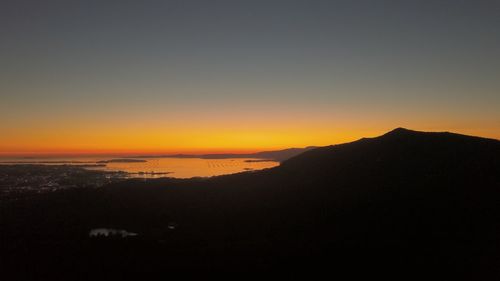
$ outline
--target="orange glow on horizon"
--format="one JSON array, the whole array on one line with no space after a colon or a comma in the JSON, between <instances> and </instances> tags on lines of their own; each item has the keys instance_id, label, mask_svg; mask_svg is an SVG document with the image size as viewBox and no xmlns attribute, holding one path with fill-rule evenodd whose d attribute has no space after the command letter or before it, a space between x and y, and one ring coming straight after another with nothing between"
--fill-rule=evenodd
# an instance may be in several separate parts
<instances>
[{"instance_id":1,"label":"orange glow on horizon","mask_svg":"<svg viewBox=\"0 0 500 281\"><path fill-rule=\"evenodd\" d=\"M0 156L91 155L139 155L172 154L248 153L296 147L323 146L353 141L363 137L377 137L397 127L404 127L415 130L426 131L446 131L491 138L500 139L500 128L494 116L485 115L472 118L453 112L424 112L427 114L409 114L385 108L371 109L360 107L356 110L341 109L335 110L325 107L315 111L290 107L288 111L282 108L264 108L258 112L236 109L217 112L213 110L208 112L191 110L164 113L134 114L95 112L69 118L60 118L54 115L32 119L23 116L12 122L6 120L0 126L2 133L0 140Z\"/></svg>"},{"instance_id":2,"label":"orange glow on horizon","mask_svg":"<svg viewBox=\"0 0 500 281\"><path fill-rule=\"evenodd\" d=\"M367 127L355 127L351 130L339 127L331 129L324 125L310 128L290 128L250 130L230 128L211 131L204 130L192 131L181 131L174 133L158 133L164 130L122 130L110 131L96 130L92 132L79 131L78 133L68 131L57 134L44 134L36 131L20 134L0 141L0 157L45 156L126 155L206 154L223 153L253 153L262 151L277 150L295 147L323 146L353 141L363 137L376 137L398 126L388 126L378 129L367 129ZM500 134L493 134L489 131L484 129L462 130L457 129L441 130L431 127L425 127L417 128L409 126L404 126L410 129L429 131L447 131L493 138L499 138Z\"/></svg>"}]
</instances>

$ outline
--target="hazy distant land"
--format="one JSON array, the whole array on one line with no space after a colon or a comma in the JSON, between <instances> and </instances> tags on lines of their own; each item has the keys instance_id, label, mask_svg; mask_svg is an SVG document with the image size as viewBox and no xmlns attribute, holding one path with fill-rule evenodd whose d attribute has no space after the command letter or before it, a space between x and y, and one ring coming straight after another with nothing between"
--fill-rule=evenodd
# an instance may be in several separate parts
<instances>
[{"instance_id":1,"label":"hazy distant land","mask_svg":"<svg viewBox=\"0 0 500 281\"><path fill-rule=\"evenodd\" d=\"M159 155L149 155L135 156L135 158L189 158L212 159L218 159L241 158L254 158L260 161L265 161L263 160L281 162L291 158L304 152L313 149L317 146L309 146L304 148L290 148L281 150L273 151L264 151L255 153L239 154L234 153L216 154L181 154Z\"/></svg>"},{"instance_id":2,"label":"hazy distant land","mask_svg":"<svg viewBox=\"0 0 500 281\"><path fill-rule=\"evenodd\" d=\"M117 158L119 159L103 160L97 161L97 163L143 163L148 161L146 160L140 159L122 158Z\"/></svg>"}]
</instances>

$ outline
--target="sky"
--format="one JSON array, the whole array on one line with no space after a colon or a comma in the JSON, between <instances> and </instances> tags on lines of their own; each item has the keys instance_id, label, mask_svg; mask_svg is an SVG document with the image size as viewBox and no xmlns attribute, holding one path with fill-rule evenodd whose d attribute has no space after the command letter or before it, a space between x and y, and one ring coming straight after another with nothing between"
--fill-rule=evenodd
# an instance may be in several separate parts
<instances>
[{"instance_id":1,"label":"sky","mask_svg":"<svg viewBox=\"0 0 500 281\"><path fill-rule=\"evenodd\" d=\"M0 155L63 154L244 152L314 145L329 145L379 135L397 127L431 131L449 131L500 139L500 1L438 1L360 1L292 1L243 1L191 0L135 1L50 1L3 0L0 6Z\"/></svg>"}]
</instances>

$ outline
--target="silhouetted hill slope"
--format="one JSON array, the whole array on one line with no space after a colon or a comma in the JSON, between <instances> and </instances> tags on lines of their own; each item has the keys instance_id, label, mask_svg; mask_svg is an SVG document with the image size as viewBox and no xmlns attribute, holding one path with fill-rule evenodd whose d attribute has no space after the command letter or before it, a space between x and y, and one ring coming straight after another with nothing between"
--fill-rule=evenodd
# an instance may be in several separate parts
<instances>
[{"instance_id":1,"label":"silhouetted hill slope","mask_svg":"<svg viewBox=\"0 0 500 281\"><path fill-rule=\"evenodd\" d=\"M311 146L307 146L309 147L301 148L292 148L275 151L267 151L251 154L252 157L267 159L272 159L281 162L289 159L306 151L316 148L317 147Z\"/></svg>"},{"instance_id":2,"label":"silhouetted hill slope","mask_svg":"<svg viewBox=\"0 0 500 281\"><path fill-rule=\"evenodd\" d=\"M373 138L364 138L354 142L315 149L304 153L283 163L280 168L288 171L295 170L310 173L329 173L354 169L369 169L370 176L401 177L412 174L417 174L422 177L430 177L439 171L449 176L462 177L462 173L454 174L461 170L467 170L471 172L480 172L481 167L487 167L492 168L493 164L498 164L499 141L450 133L432 133L412 131L400 128L379 137ZM342 178L349 178L347 174L342 174ZM355 177L348 180L355 180Z\"/></svg>"},{"instance_id":3,"label":"silhouetted hill slope","mask_svg":"<svg viewBox=\"0 0 500 281\"><path fill-rule=\"evenodd\" d=\"M325 273L338 278L341 274L391 277L405 280L417 277L433 280L498 280L500 264L500 141L448 133L417 132L399 128L379 137L362 139L349 143L313 149L283 162L279 167L256 172L193 180L163 179L146 181L134 180L112 185L99 190L75 190L46 195L35 200L2 207L1 227L4 241L9 241L1 253L9 263L9 268L16 268L18 260L41 263L40 272L48 272L65 255L73 255L80 266L76 268L71 262L63 263L62 272L123 272L125 277L153 272L168 273L193 269L234 271L279 270L284 275ZM97 227L123 228L141 234L136 240L110 242L89 240L85 236L89 229ZM60 252L55 258L46 256L55 246ZM175 231L168 228L173 222L176 226ZM14 249L12 245L24 245ZM104 269L101 263L110 265Z\"/></svg>"}]
</instances>

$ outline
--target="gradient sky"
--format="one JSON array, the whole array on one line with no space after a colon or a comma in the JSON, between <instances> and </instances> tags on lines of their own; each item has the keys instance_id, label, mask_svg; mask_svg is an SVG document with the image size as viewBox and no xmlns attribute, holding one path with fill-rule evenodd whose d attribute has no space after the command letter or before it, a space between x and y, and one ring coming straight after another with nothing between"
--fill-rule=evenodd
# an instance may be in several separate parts
<instances>
[{"instance_id":1,"label":"gradient sky","mask_svg":"<svg viewBox=\"0 0 500 281\"><path fill-rule=\"evenodd\" d=\"M370 1L270 1L209 1L144 1L3 0L0 7L0 155L42 153L216 152L249 151L312 145L327 145L379 134L399 126L420 130L449 131L500 138L500 1Z\"/></svg>"}]
</instances>

